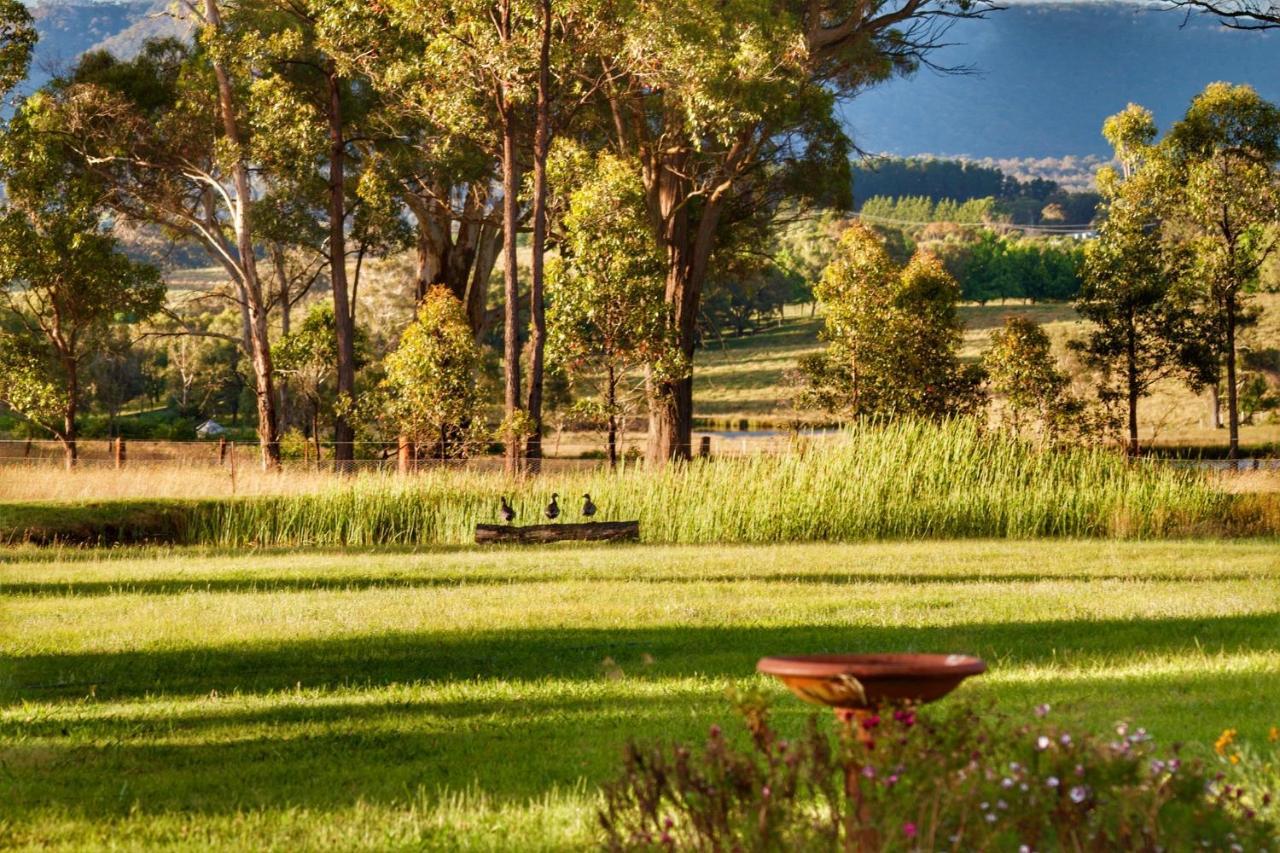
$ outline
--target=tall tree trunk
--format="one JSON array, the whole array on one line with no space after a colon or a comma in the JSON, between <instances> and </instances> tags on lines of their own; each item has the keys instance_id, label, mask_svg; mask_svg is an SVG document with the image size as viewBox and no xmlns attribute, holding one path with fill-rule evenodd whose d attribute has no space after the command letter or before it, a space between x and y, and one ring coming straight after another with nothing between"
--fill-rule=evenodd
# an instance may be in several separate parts
<instances>
[{"instance_id":1,"label":"tall tree trunk","mask_svg":"<svg viewBox=\"0 0 1280 853\"><path fill-rule=\"evenodd\" d=\"M538 469L542 455L542 408L546 330L544 290L544 261L547 225L546 199L547 193L546 164L551 138L550 89L551 0L540 0L540 47L533 160L533 224L530 290L531 322L528 406L532 431L527 443L526 456L533 470Z\"/></svg>"},{"instance_id":2,"label":"tall tree trunk","mask_svg":"<svg viewBox=\"0 0 1280 853\"><path fill-rule=\"evenodd\" d=\"M674 460L692 459L693 382L691 372L696 343L696 321L709 258L714 244L722 203L718 197L709 197L704 202L695 228L689 223L686 182L678 173L680 164L668 164L659 178L656 188L662 219L660 242L667 254L667 271L665 301L670 311L678 346L689 374L679 379L662 381L650 386L650 431L647 458L652 466Z\"/></svg>"},{"instance_id":3,"label":"tall tree trunk","mask_svg":"<svg viewBox=\"0 0 1280 853\"><path fill-rule=\"evenodd\" d=\"M506 84L502 82L499 86L498 104L502 127L502 154L504 250L504 367L505 387L504 412L508 424L512 424L522 409L521 398L517 249L519 170L517 155L515 110ZM521 467L521 436L512 434L505 437L505 467L508 474L518 473ZM512 19L511 0L503 0L500 22L500 36L504 42L510 42L512 35Z\"/></svg>"},{"instance_id":4,"label":"tall tree trunk","mask_svg":"<svg viewBox=\"0 0 1280 853\"><path fill-rule=\"evenodd\" d=\"M1229 292L1225 300L1226 364L1229 446L1228 459L1239 459L1239 417L1236 360L1236 349L1235 336L1237 320L1237 304L1234 292Z\"/></svg>"},{"instance_id":5,"label":"tall tree trunk","mask_svg":"<svg viewBox=\"0 0 1280 853\"><path fill-rule=\"evenodd\" d=\"M1216 379L1209 386L1209 403L1211 419L1211 427L1216 430L1222 428L1220 394L1219 386L1220 380Z\"/></svg>"},{"instance_id":6,"label":"tall tree trunk","mask_svg":"<svg viewBox=\"0 0 1280 853\"><path fill-rule=\"evenodd\" d=\"M617 379L615 365L611 362L607 369L606 402L608 415L607 426L607 455L610 468L615 470L618 460L617 445L618 419L616 415L617 385Z\"/></svg>"},{"instance_id":7,"label":"tall tree trunk","mask_svg":"<svg viewBox=\"0 0 1280 853\"><path fill-rule=\"evenodd\" d=\"M406 204L414 215L416 226L415 302L420 302L432 285L443 284L464 304L470 327L478 340L485 330L488 283L500 250L502 227L484 214L478 189L468 186L466 205L454 236L455 214L438 203L412 193L406 194Z\"/></svg>"},{"instance_id":8,"label":"tall tree trunk","mask_svg":"<svg viewBox=\"0 0 1280 853\"><path fill-rule=\"evenodd\" d=\"M1134 317L1130 316L1127 332L1126 372L1127 382L1128 414L1128 454L1135 457L1139 454L1138 416L1139 386L1137 371L1136 334Z\"/></svg>"},{"instance_id":9,"label":"tall tree trunk","mask_svg":"<svg viewBox=\"0 0 1280 853\"><path fill-rule=\"evenodd\" d=\"M243 293L246 301L250 339L250 354L255 376L255 389L258 417L258 432L263 470L278 468L280 464L276 402L266 309L254 253L250 207L251 183L243 152L232 86L225 65L215 53L212 64L218 88L219 111L226 140L234 154L231 168L236 195L233 211L233 220ZM217 35L221 30L220 12L216 0L205 0L205 24Z\"/></svg>"},{"instance_id":10,"label":"tall tree trunk","mask_svg":"<svg viewBox=\"0 0 1280 853\"><path fill-rule=\"evenodd\" d=\"M274 242L268 247L277 280L281 318L281 335L286 338L291 332L291 300L290 285L284 251L280 244ZM282 377L278 387L278 421L281 431L288 429L290 420L287 379Z\"/></svg>"},{"instance_id":11,"label":"tall tree trunk","mask_svg":"<svg viewBox=\"0 0 1280 853\"><path fill-rule=\"evenodd\" d=\"M68 471L75 468L78 463L78 428L77 417L79 388L78 383L78 376L74 361L66 358L65 362L67 373L67 388L68 396L66 405L64 409L62 442L64 447L65 465Z\"/></svg>"},{"instance_id":12,"label":"tall tree trunk","mask_svg":"<svg viewBox=\"0 0 1280 853\"><path fill-rule=\"evenodd\" d=\"M337 351L337 392L339 399L353 400L355 392L354 320L350 303L346 270L345 207L345 141L341 97L341 82L331 60L326 69L328 96L329 164L328 196L329 236L328 240L330 275L333 297ZM339 407L334 426L335 441L334 468L342 472L350 472L354 459L354 429Z\"/></svg>"}]
</instances>

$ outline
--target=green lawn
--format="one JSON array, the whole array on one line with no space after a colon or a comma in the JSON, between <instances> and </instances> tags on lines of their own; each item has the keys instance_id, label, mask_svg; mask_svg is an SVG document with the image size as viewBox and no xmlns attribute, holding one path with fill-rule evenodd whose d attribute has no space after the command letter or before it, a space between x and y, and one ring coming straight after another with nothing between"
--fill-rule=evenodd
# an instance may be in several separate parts
<instances>
[{"instance_id":1,"label":"green lawn","mask_svg":"<svg viewBox=\"0 0 1280 853\"><path fill-rule=\"evenodd\" d=\"M754 660L767 653L837 650L975 651L989 660L992 672L961 690L1021 713L1040 701L1082 727L1103 728L1122 718L1139 721L1163 741L1188 740L1202 747L1228 725L1256 742L1280 717L1280 546L1272 542L945 542L827 546L562 548L414 553L225 553L186 551L8 551L0 568L0 847L174 845L194 848L441 847L548 848L590 843L595 785L613 775L626 737L700 739L711 722L729 720L726 685L755 682ZM799 726L809 711L768 684L785 728Z\"/></svg>"}]
</instances>

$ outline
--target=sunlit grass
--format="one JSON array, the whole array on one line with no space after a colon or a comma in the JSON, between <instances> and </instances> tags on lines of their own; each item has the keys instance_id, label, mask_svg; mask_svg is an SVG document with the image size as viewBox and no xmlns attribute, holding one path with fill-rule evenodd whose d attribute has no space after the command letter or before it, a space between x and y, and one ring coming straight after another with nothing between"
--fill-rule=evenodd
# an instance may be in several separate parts
<instances>
[{"instance_id":1,"label":"sunlit grass","mask_svg":"<svg viewBox=\"0 0 1280 853\"><path fill-rule=\"evenodd\" d=\"M799 727L809 710L752 672L759 655L787 652L902 650L971 651L989 660L992 672L962 689L1016 714L1048 701L1059 721L1100 730L1125 717L1196 751L1229 725L1255 741L1276 723L1280 683L1280 544L1268 540L1231 542L987 541L850 545L629 547L349 552L225 552L217 550L16 551L0 572L0 846L175 846L252 849L433 847L555 849L590 844L596 786L613 775L626 738L699 740L711 722L730 719L725 687L755 684L772 693L784 730Z\"/></svg>"}]
</instances>

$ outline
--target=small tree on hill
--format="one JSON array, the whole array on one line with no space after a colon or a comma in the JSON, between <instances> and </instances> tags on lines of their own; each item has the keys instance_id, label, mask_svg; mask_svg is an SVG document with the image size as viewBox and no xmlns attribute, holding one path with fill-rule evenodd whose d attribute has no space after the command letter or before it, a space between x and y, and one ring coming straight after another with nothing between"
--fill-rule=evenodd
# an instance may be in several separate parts
<instances>
[{"instance_id":1,"label":"small tree on hill","mask_svg":"<svg viewBox=\"0 0 1280 853\"><path fill-rule=\"evenodd\" d=\"M465 455L479 423L477 374L480 354L462 304L444 286L430 288L422 301L416 318L404 332L396 350L387 356L384 364L386 373L375 399L375 409L397 434L419 446L435 446L431 455L441 459Z\"/></svg>"},{"instance_id":2,"label":"small tree on hill","mask_svg":"<svg viewBox=\"0 0 1280 853\"><path fill-rule=\"evenodd\" d=\"M1257 287L1263 264L1280 250L1280 174L1280 110L1249 87L1214 82L1194 99L1184 118L1172 128L1156 152L1165 172L1164 214L1191 246L1194 274L1211 322L1219 333L1220 351L1226 374L1230 458L1238 457L1239 408L1237 373L1237 333L1246 310L1249 292Z\"/></svg>"},{"instance_id":3,"label":"small tree on hill","mask_svg":"<svg viewBox=\"0 0 1280 853\"><path fill-rule=\"evenodd\" d=\"M1071 344L1100 375L1099 398L1106 404L1122 402L1127 412L1127 449L1133 456L1139 452L1138 406L1158 381L1175 376L1187 379L1195 387L1212 379L1211 347L1194 310L1193 301L1186 282L1190 259L1183 246L1163 238L1158 219L1158 173L1148 159L1156 130L1150 113L1135 105L1107 120L1103 132L1114 147L1123 172L1107 167L1098 172L1098 185L1104 197L1105 219L1099 230L1099 238L1086 246L1083 284L1075 308L1091 325L1087 337Z\"/></svg>"},{"instance_id":4,"label":"small tree on hill","mask_svg":"<svg viewBox=\"0 0 1280 853\"><path fill-rule=\"evenodd\" d=\"M826 310L825 351L803 359L800 368L805 384L798 403L851 417L908 415L941 417L974 411L980 399L980 373L960 364L957 353L962 337L962 325L957 314L958 286L936 258L918 252L904 268L896 265L886 251L883 242L866 227L855 223L844 235L815 292Z\"/></svg>"},{"instance_id":5,"label":"small tree on hill","mask_svg":"<svg viewBox=\"0 0 1280 853\"><path fill-rule=\"evenodd\" d=\"M1017 434L1033 428L1047 441L1055 441L1081 412L1083 405L1070 394L1070 378L1056 367L1049 337L1037 323L1025 316L1011 316L991 336L991 348L984 354L983 362L993 395L1003 401L1002 417L1006 425Z\"/></svg>"}]
</instances>

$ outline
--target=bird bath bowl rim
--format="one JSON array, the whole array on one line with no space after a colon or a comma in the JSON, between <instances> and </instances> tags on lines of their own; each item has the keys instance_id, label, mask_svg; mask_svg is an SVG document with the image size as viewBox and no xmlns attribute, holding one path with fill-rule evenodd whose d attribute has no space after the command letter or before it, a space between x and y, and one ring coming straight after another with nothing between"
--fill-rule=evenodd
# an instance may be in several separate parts
<instances>
[{"instance_id":1,"label":"bird bath bowl rim","mask_svg":"<svg viewBox=\"0 0 1280 853\"><path fill-rule=\"evenodd\" d=\"M986 672L985 661L974 656L962 654L873 653L859 654L780 655L761 658L757 665L758 672L779 678L796 696L809 703L829 706L838 709L870 709L886 702L931 702L950 694L965 678Z\"/></svg>"}]
</instances>

